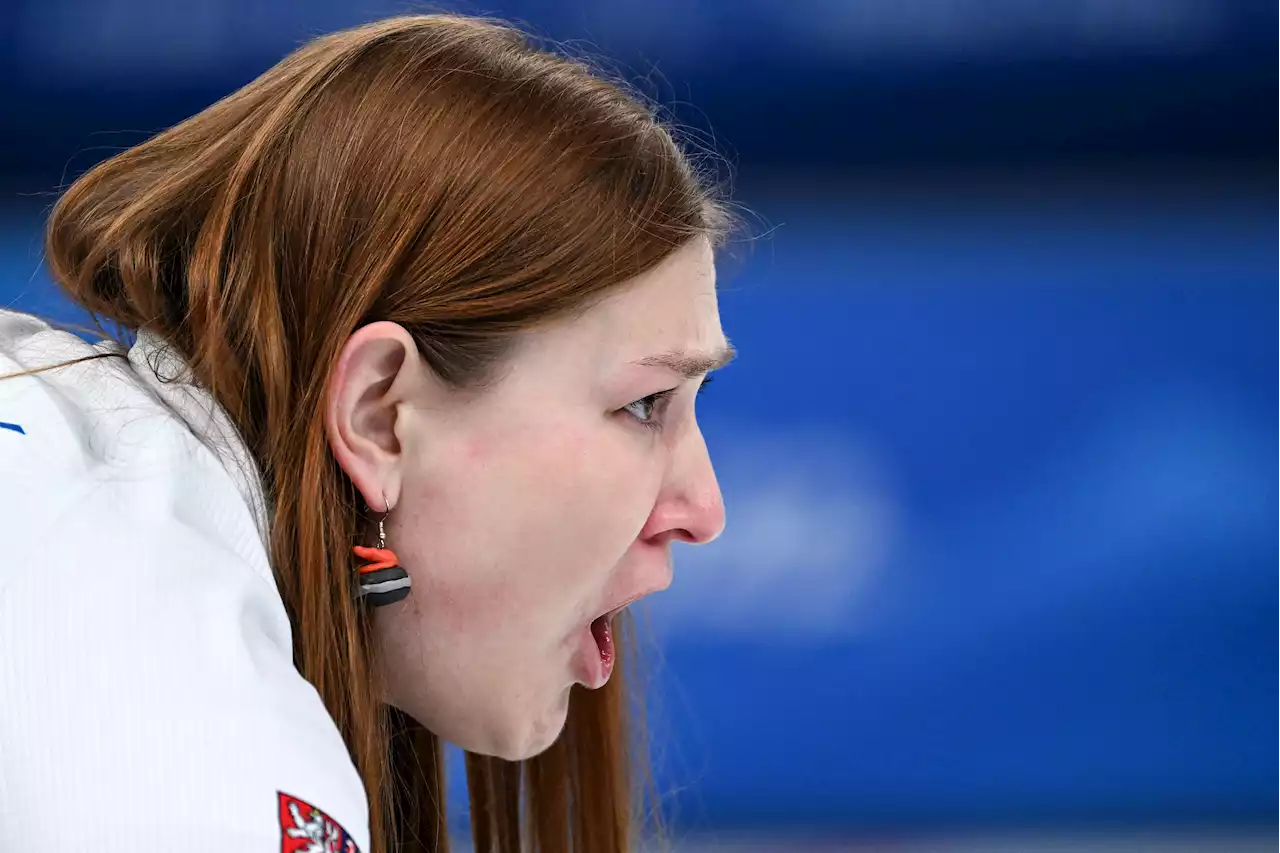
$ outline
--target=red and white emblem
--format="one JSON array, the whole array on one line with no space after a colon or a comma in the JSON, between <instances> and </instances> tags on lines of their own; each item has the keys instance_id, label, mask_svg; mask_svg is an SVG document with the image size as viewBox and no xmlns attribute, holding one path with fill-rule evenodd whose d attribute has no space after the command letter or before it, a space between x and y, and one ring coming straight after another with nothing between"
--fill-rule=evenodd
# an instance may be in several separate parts
<instances>
[{"instance_id":1,"label":"red and white emblem","mask_svg":"<svg viewBox=\"0 0 1280 853\"><path fill-rule=\"evenodd\" d=\"M359 848L342 826L318 808L300 799L278 791L279 816L281 829L281 853L360 853Z\"/></svg>"}]
</instances>

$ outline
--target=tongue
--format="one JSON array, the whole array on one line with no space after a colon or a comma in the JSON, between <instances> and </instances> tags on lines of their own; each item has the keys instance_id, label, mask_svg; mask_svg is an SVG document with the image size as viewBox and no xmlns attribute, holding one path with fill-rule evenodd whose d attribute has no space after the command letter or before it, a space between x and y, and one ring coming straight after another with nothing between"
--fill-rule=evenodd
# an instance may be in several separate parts
<instances>
[{"instance_id":1,"label":"tongue","mask_svg":"<svg viewBox=\"0 0 1280 853\"><path fill-rule=\"evenodd\" d=\"M590 628L600 650L602 659L607 661L611 659L613 650L612 647L611 630L609 622L605 617L600 617L592 622Z\"/></svg>"}]
</instances>

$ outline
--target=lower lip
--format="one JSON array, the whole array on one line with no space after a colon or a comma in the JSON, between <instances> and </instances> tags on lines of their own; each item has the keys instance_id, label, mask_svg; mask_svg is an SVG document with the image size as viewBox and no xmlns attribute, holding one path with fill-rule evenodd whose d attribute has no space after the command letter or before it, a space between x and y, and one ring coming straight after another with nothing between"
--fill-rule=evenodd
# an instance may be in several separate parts
<instances>
[{"instance_id":1,"label":"lower lip","mask_svg":"<svg viewBox=\"0 0 1280 853\"><path fill-rule=\"evenodd\" d=\"M610 620L602 618L585 627L582 633L579 655L583 673L582 682L588 689L598 689L607 683L613 670L616 655Z\"/></svg>"}]
</instances>

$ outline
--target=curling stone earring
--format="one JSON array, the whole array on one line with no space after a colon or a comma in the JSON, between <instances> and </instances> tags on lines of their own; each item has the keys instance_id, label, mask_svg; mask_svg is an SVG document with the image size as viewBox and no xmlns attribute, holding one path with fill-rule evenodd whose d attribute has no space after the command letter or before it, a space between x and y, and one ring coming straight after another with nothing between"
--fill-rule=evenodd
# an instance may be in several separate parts
<instances>
[{"instance_id":1,"label":"curling stone earring","mask_svg":"<svg viewBox=\"0 0 1280 853\"><path fill-rule=\"evenodd\" d=\"M378 539L376 548L354 546L353 553L367 564L359 568L359 597L375 607L385 606L402 600L410 593L411 579L406 571L398 565L398 559L394 552L386 548L385 521L391 511L384 494L385 513L378 523Z\"/></svg>"}]
</instances>

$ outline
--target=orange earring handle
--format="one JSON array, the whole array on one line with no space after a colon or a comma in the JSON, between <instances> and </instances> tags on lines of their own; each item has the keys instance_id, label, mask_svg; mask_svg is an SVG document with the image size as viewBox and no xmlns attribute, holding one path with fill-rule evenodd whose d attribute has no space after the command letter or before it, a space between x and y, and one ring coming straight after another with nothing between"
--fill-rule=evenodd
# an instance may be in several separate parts
<instances>
[{"instance_id":1,"label":"orange earring handle","mask_svg":"<svg viewBox=\"0 0 1280 853\"><path fill-rule=\"evenodd\" d=\"M362 560L368 561L367 565L361 566L358 570L360 574L366 574L383 569L399 566L399 560L392 550L384 548L374 548L358 545L353 547L353 553Z\"/></svg>"}]
</instances>

